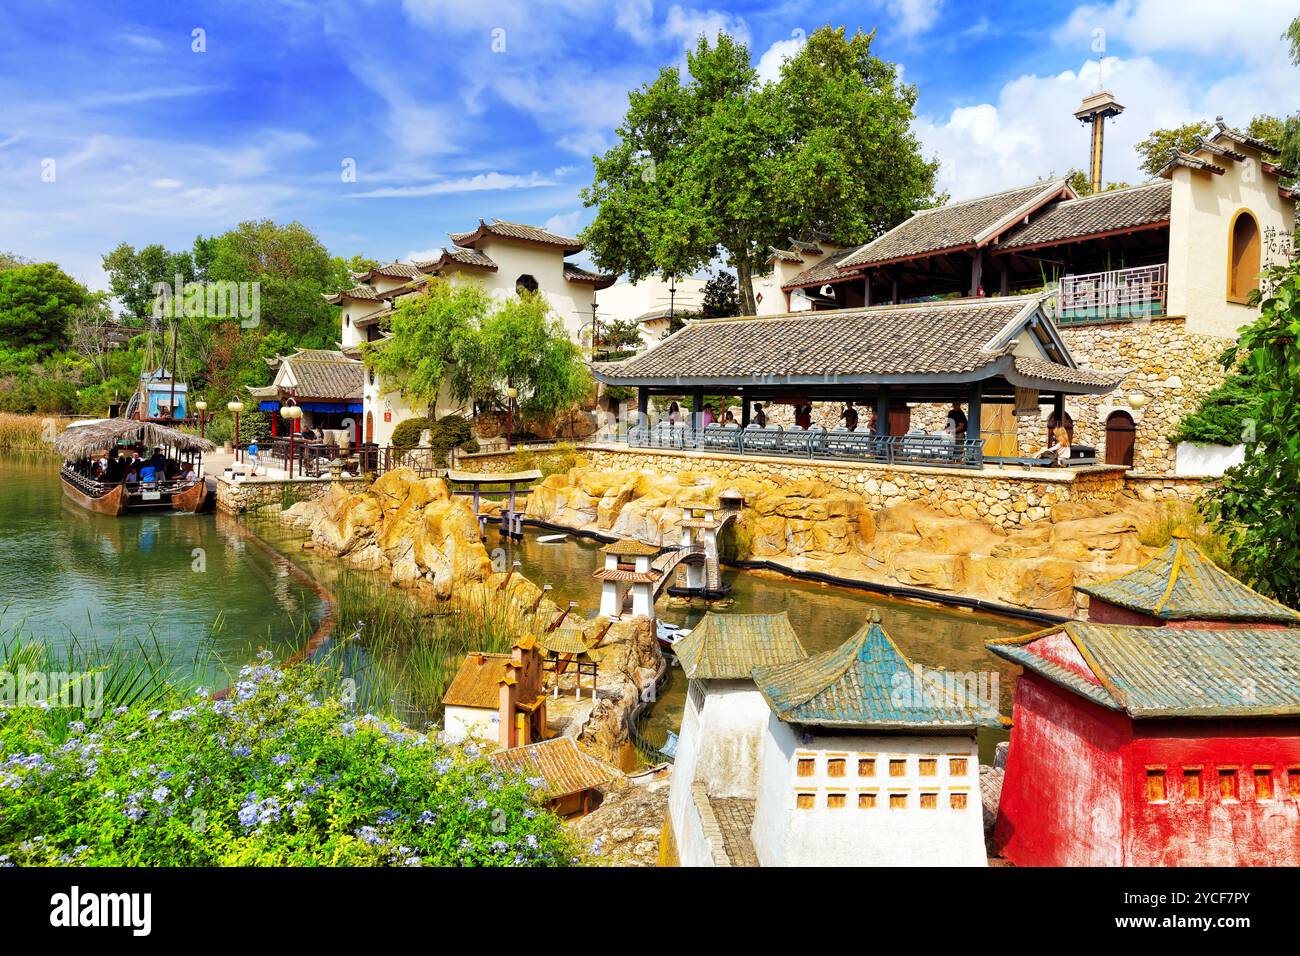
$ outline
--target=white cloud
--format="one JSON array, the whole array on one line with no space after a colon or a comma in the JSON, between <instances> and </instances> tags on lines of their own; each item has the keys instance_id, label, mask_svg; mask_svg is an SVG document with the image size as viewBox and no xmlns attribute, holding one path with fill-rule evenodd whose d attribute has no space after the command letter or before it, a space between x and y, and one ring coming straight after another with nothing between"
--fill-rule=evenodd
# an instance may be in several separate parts
<instances>
[{"instance_id":1,"label":"white cloud","mask_svg":"<svg viewBox=\"0 0 1300 956\"><path fill-rule=\"evenodd\" d=\"M760 82L775 82L779 80L781 67L784 62L795 55L806 43L806 35L802 29L794 31L790 39L776 41L762 54L756 68Z\"/></svg>"},{"instance_id":2,"label":"white cloud","mask_svg":"<svg viewBox=\"0 0 1300 956\"><path fill-rule=\"evenodd\" d=\"M572 236L580 231L582 210L575 210L571 212L553 215L544 221L543 228L561 235Z\"/></svg>"},{"instance_id":3,"label":"white cloud","mask_svg":"<svg viewBox=\"0 0 1300 956\"><path fill-rule=\"evenodd\" d=\"M410 186L386 187L350 194L350 198L381 198L434 196L483 191L526 189L557 185L554 180L536 172L523 175L489 172L461 178Z\"/></svg>"},{"instance_id":4,"label":"white cloud","mask_svg":"<svg viewBox=\"0 0 1300 956\"><path fill-rule=\"evenodd\" d=\"M687 10L677 4L669 9L663 28L664 36L680 43L684 48L693 49L700 35L706 37L711 43L715 42L719 33L725 32L747 45L750 41L749 29L743 18L734 18L725 12L714 10Z\"/></svg>"},{"instance_id":5,"label":"white cloud","mask_svg":"<svg viewBox=\"0 0 1300 956\"><path fill-rule=\"evenodd\" d=\"M890 25L894 32L906 38L914 38L929 30L937 20L943 0L884 0L884 9L890 16L892 21Z\"/></svg>"},{"instance_id":6,"label":"white cloud","mask_svg":"<svg viewBox=\"0 0 1300 956\"><path fill-rule=\"evenodd\" d=\"M1063 26L1056 33L1057 42L1088 44L1079 48L1097 53L1118 52L1114 48L1118 42L1138 53L1189 52L1221 58L1226 54L1236 54L1251 59L1269 59L1279 44L1282 32L1297 13L1294 0L1253 0L1249 3L1225 3L1220 0L1116 0L1110 4L1086 4L1076 8Z\"/></svg>"},{"instance_id":7,"label":"white cloud","mask_svg":"<svg viewBox=\"0 0 1300 956\"><path fill-rule=\"evenodd\" d=\"M178 179L164 177L153 180L150 184L153 188L169 190L179 188L184 184Z\"/></svg>"}]
</instances>

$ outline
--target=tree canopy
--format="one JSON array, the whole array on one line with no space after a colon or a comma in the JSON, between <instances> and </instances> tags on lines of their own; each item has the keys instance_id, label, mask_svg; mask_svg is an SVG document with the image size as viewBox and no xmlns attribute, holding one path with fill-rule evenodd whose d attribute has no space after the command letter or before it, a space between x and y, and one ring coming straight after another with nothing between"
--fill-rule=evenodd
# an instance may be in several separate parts
<instances>
[{"instance_id":1,"label":"tree canopy","mask_svg":"<svg viewBox=\"0 0 1300 956\"><path fill-rule=\"evenodd\" d=\"M846 245L868 241L934 200L935 162L924 160L912 128L916 89L900 82L897 67L871 54L874 33L847 36L843 28L815 30L801 50L783 64L777 83L759 83L747 46L723 32L712 45L703 36L688 57L685 82L676 67L664 67L655 81L631 92L617 145L595 159L595 183L583 192L585 203L599 210L582 237L602 270L628 273L633 282L650 275L691 275L721 257L737 271L741 309L756 312L751 277L764 264L769 246L817 233Z\"/></svg>"},{"instance_id":2,"label":"tree canopy","mask_svg":"<svg viewBox=\"0 0 1300 956\"><path fill-rule=\"evenodd\" d=\"M68 345L70 320L76 310L86 303L89 294L85 287L60 269L56 264L46 262L0 270L0 345L13 350L31 350L38 356L53 353Z\"/></svg>"},{"instance_id":3,"label":"tree canopy","mask_svg":"<svg viewBox=\"0 0 1300 956\"><path fill-rule=\"evenodd\" d=\"M1202 120L1171 128L1160 128L1153 131L1134 147L1142 158L1140 169L1151 177L1155 177L1168 162L1174 152L1192 152L1196 147L1197 136L1209 138L1213 128L1210 122ZM1244 131L1248 135L1280 148L1287 127L1282 120L1268 114L1261 114L1252 118Z\"/></svg>"}]
</instances>

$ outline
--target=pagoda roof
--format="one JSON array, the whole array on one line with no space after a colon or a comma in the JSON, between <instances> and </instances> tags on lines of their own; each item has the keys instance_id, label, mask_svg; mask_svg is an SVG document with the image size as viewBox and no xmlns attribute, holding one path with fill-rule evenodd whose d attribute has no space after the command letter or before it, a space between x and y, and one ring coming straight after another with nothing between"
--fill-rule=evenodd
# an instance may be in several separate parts
<instances>
[{"instance_id":1,"label":"pagoda roof","mask_svg":"<svg viewBox=\"0 0 1300 956\"><path fill-rule=\"evenodd\" d=\"M895 643L874 616L838 648L797 661L753 670L753 679L778 718L789 723L836 728L890 732L937 733L966 732L999 725L998 715L947 698L942 687L929 685Z\"/></svg>"},{"instance_id":2,"label":"pagoda roof","mask_svg":"<svg viewBox=\"0 0 1300 956\"><path fill-rule=\"evenodd\" d=\"M1300 713L1300 628L1168 628L1069 622L1021 637L991 641L986 645L992 652L1102 706L1136 718L1205 718L1293 716Z\"/></svg>"},{"instance_id":3,"label":"pagoda roof","mask_svg":"<svg viewBox=\"0 0 1300 956\"><path fill-rule=\"evenodd\" d=\"M789 621L787 611L774 614L726 614L708 613L689 635L677 641L674 650L687 677L693 679L750 679L754 668L781 664L804 659L807 654Z\"/></svg>"},{"instance_id":4,"label":"pagoda roof","mask_svg":"<svg viewBox=\"0 0 1300 956\"><path fill-rule=\"evenodd\" d=\"M1078 586L1077 590L1113 605L1161 619L1174 621L1189 620L1287 623L1300 625L1300 613L1260 594L1210 561L1189 538L1177 534L1163 552L1132 571L1094 584Z\"/></svg>"},{"instance_id":5,"label":"pagoda roof","mask_svg":"<svg viewBox=\"0 0 1300 956\"><path fill-rule=\"evenodd\" d=\"M657 556L662 549L657 546L649 544L633 538L621 538L606 545L600 549L602 553L620 556Z\"/></svg>"},{"instance_id":6,"label":"pagoda roof","mask_svg":"<svg viewBox=\"0 0 1300 956\"><path fill-rule=\"evenodd\" d=\"M562 248L566 254L580 252L585 247L578 239L561 235L530 225L497 220L489 222L480 219L477 227L467 232L451 233L450 237L457 246L469 249L475 248L486 237L491 236L536 244Z\"/></svg>"}]
</instances>

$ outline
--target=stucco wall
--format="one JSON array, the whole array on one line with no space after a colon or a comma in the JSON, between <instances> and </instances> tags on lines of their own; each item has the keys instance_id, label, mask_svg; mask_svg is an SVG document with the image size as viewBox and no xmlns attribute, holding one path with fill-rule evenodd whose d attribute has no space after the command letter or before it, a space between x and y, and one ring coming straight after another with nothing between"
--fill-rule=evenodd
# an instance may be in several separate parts
<instances>
[{"instance_id":1,"label":"stucco wall","mask_svg":"<svg viewBox=\"0 0 1300 956\"><path fill-rule=\"evenodd\" d=\"M498 711L460 706L446 706L444 714L444 734L447 739L454 742L461 742L468 739L476 739L498 744L500 737L500 720Z\"/></svg>"},{"instance_id":2,"label":"stucco wall","mask_svg":"<svg viewBox=\"0 0 1300 956\"><path fill-rule=\"evenodd\" d=\"M986 866L978 775L977 747L973 736L820 736L799 740L796 729L772 715L768 721L753 834L754 848L763 866ZM849 769L843 778L825 776L826 754L844 755ZM815 754L817 773L811 777L796 776L796 759L800 755ZM865 754L876 757L876 774L871 777L856 776L856 760ZM827 809L826 794L834 789L847 792L844 809ZM918 772L920 756L937 758L937 775L921 777ZM812 809L796 808L796 793L813 791L816 803ZM877 793L876 806L866 809L859 807L858 794L864 790ZM965 758L966 773L958 777L949 773L950 757ZM889 759L905 759L906 774L890 776ZM935 809L921 809L920 793L938 793ZM908 805L897 810L890 807L889 793L905 794ZM966 808L952 809L949 794L966 793Z\"/></svg>"}]
</instances>

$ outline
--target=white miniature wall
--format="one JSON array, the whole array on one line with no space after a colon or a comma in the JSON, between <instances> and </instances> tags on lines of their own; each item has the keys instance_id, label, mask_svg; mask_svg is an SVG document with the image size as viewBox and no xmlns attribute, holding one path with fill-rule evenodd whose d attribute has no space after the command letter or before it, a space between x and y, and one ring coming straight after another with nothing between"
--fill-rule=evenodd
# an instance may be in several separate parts
<instances>
[{"instance_id":1,"label":"white miniature wall","mask_svg":"<svg viewBox=\"0 0 1300 956\"><path fill-rule=\"evenodd\" d=\"M471 739L497 743L500 739L499 727L500 721L499 713L495 710L457 706L447 706L444 713L443 735L448 741L458 743Z\"/></svg>"},{"instance_id":2,"label":"white miniature wall","mask_svg":"<svg viewBox=\"0 0 1300 956\"><path fill-rule=\"evenodd\" d=\"M1244 462L1245 446L1240 444L1231 446L1199 443L1182 442L1177 445L1176 454L1175 475L1179 477L1221 477L1227 469Z\"/></svg>"}]
</instances>

